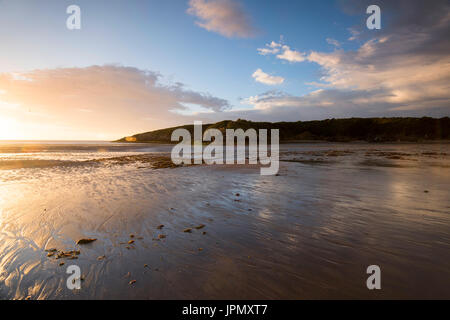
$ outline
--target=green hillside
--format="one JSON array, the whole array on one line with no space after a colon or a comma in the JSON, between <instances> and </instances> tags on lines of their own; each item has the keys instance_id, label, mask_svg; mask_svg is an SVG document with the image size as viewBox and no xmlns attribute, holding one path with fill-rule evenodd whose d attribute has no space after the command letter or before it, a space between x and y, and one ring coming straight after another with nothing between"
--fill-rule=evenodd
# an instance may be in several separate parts
<instances>
[{"instance_id":1,"label":"green hillside","mask_svg":"<svg viewBox=\"0 0 450 320\"><path fill-rule=\"evenodd\" d=\"M241 129L246 130L250 128L259 129L280 129L280 141L306 141L316 140L341 142L356 141L381 142L390 142L397 141L414 142L432 140L450 140L450 118L446 117L438 119L426 117L421 118L365 118L333 119L317 121L279 122L275 123L265 122L255 122L239 119L235 121L228 120L219 122L214 124L203 124L203 131L211 128L220 129L224 134L226 129ZM135 142L139 143L148 142L171 143L171 135L174 130L180 128L188 129L193 137L194 125L186 125L138 134L131 137L122 138L117 142Z\"/></svg>"}]
</instances>

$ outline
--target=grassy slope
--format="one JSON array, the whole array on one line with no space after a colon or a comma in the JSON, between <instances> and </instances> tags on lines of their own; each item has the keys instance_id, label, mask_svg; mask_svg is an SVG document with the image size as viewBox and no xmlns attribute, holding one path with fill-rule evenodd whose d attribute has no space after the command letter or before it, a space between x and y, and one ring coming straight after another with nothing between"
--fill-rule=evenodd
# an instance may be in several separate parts
<instances>
[{"instance_id":1,"label":"grassy slope","mask_svg":"<svg viewBox=\"0 0 450 320\"><path fill-rule=\"evenodd\" d=\"M331 141L355 141L359 140L372 142L403 141L449 140L450 138L450 118L448 117L438 119L426 117L422 118L363 118L335 119L318 121L294 122L280 122L276 123L262 122L254 122L243 120L232 121L228 120L219 122L214 124L203 124L203 131L212 128L219 129L224 133L226 129L241 129L246 130L250 128L259 129L280 129L280 141L322 140ZM174 130L178 128L188 129L193 137L193 125L186 125L177 127L158 130L134 135L136 142L148 142L171 143L171 135ZM119 142L127 142L126 137L119 140Z\"/></svg>"}]
</instances>

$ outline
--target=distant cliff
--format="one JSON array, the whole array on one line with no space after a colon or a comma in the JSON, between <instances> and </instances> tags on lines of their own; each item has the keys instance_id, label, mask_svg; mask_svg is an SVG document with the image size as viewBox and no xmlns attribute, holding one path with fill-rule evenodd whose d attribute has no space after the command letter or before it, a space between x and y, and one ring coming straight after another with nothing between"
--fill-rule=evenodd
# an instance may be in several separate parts
<instances>
[{"instance_id":1,"label":"distant cliff","mask_svg":"<svg viewBox=\"0 0 450 320\"><path fill-rule=\"evenodd\" d=\"M241 129L246 130L250 128L259 129L279 129L280 133L280 140L285 142L290 141L312 141L316 140L342 142L357 141L380 142L393 142L397 141L412 142L416 142L434 140L450 140L450 118L446 117L438 119L426 117L421 118L365 118L333 119L317 121L279 122L275 123L265 122L254 122L240 119L236 121L227 120L212 124L203 124L203 131L213 128L221 130L224 134L226 129ZM171 141L171 135L174 130L180 128L188 129L193 137L194 125L185 125L182 126L164 129L138 134L131 137L125 137L116 142L140 142L175 143Z\"/></svg>"}]
</instances>

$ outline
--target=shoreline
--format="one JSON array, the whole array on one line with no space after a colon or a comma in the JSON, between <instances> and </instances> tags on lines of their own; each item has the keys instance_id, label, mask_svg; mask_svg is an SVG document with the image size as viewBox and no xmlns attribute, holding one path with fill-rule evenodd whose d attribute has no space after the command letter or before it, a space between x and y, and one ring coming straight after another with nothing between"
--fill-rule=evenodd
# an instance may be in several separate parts
<instances>
[{"instance_id":1,"label":"shoreline","mask_svg":"<svg viewBox=\"0 0 450 320\"><path fill-rule=\"evenodd\" d=\"M355 140L345 141L338 140L334 141L334 140L328 141L330 140L280 140L280 145L283 144L334 144L338 143L347 144L393 144L393 145L398 144L450 144L450 140L446 139L442 140L429 140L407 141L409 140L401 141L375 141ZM138 145L141 144L150 144L171 145L175 145L180 142L155 141L123 141L117 140L115 141L110 141L110 143L120 143L133 145L134 144ZM204 142L203 145L207 145L211 142ZM270 143L268 140L268 146Z\"/></svg>"}]
</instances>

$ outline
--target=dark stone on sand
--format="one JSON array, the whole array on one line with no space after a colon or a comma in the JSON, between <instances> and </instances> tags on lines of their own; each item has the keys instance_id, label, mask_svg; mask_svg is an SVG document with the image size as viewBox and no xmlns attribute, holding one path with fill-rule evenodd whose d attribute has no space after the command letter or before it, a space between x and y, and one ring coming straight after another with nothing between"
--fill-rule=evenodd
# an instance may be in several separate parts
<instances>
[{"instance_id":1,"label":"dark stone on sand","mask_svg":"<svg viewBox=\"0 0 450 320\"><path fill-rule=\"evenodd\" d=\"M98 239L86 238L85 239L81 239L77 241L77 245L87 244L93 242L97 240Z\"/></svg>"}]
</instances>

